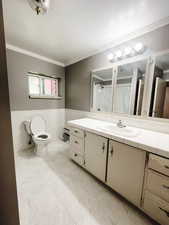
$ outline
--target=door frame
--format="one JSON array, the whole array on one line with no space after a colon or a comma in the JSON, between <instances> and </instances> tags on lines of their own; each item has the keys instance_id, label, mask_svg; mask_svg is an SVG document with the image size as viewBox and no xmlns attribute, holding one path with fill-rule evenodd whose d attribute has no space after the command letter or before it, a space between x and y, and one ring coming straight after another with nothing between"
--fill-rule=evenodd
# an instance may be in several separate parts
<instances>
[{"instance_id":1,"label":"door frame","mask_svg":"<svg viewBox=\"0 0 169 225\"><path fill-rule=\"evenodd\" d=\"M14 161L13 142L12 135L11 118L9 98L8 77L7 71L6 52L6 48L4 30L3 11L2 4L2 0L0 0L0 53L1 51L0 58L0 116L0 138L1 142L0 155L0 224L10 225L12 224L19 225L19 220L18 205L16 185L15 166Z\"/></svg>"}]
</instances>

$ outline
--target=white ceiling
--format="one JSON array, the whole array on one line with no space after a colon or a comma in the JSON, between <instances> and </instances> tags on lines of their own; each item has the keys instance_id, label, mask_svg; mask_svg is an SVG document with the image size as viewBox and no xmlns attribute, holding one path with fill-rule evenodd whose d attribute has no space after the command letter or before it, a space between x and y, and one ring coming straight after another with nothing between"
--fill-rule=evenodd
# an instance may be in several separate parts
<instances>
[{"instance_id":1,"label":"white ceiling","mask_svg":"<svg viewBox=\"0 0 169 225\"><path fill-rule=\"evenodd\" d=\"M169 16L169 0L163 0L113 0L51 0L51 7L47 15L36 16L28 4L27 0L3 0L6 38L8 43L33 52L49 58L55 60L62 62L66 65L93 54L104 48L110 44L112 45L117 42L118 39L137 30L145 27L160 20Z\"/></svg>"}]
</instances>

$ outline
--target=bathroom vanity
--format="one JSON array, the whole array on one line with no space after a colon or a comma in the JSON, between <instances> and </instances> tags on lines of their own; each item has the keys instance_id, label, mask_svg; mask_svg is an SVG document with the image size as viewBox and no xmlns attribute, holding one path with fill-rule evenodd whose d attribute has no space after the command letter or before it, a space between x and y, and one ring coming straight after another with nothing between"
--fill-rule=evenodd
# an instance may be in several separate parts
<instances>
[{"instance_id":1,"label":"bathroom vanity","mask_svg":"<svg viewBox=\"0 0 169 225\"><path fill-rule=\"evenodd\" d=\"M120 194L162 225L169 225L169 144L169 135L167 134L131 127L124 127L120 128L116 126L116 124L99 120L86 118L67 122L71 129L70 136L70 151L71 159L97 178L104 183Z\"/></svg>"},{"instance_id":2,"label":"bathroom vanity","mask_svg":"<svg viewBox=\"0 0 169 225\"><path fill-rule=\"evenodd\" d=\"M101 181L120 194L162 225L169 225L169 134L131 127L125 127L120 121L116 124L99 120L86 118L67 122L71 128L71 135L70 139L71 151L71 158L82 167ZM91 71L91 78L90 111L98 115L106 112L108 116L112 114L119 118L125 116L145 119L147 117L153 117L152 121L163 121L169 118L169 50L165 50L148 56L143 56L133 59L128 59L113 62L111 67L103 68L99 68ZM104 118L102 117L96 116L96 118Z\"/></svg>"}]
</instances>

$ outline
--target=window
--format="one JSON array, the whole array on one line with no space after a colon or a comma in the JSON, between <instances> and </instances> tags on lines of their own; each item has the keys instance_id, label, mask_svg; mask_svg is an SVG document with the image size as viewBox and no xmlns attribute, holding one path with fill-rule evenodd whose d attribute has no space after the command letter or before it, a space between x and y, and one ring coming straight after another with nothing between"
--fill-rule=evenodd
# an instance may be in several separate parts
<instances>
[{"instance_id":1,"label":"window","mask_svg":"<svg viewBox=\"0 0 169 225\"><path fill-rule=\"evenodd\" d=\"M30 76L29 79L29 93L31 94L35 94L39 95L40 93L40 79L39 78L34 76Z\"/></svg>"},{"instance_id":2,"label":"window","mask_svg":"<svg viewBox=\"0 0 169 225\"><path fill-rule=\"evenodd\" d=\"M59 78L52 78L45 76L40 75L28 74L29 92L29 96L32 98L62 98L60 97L59 96Z\"/></svg>"}]
</instances>

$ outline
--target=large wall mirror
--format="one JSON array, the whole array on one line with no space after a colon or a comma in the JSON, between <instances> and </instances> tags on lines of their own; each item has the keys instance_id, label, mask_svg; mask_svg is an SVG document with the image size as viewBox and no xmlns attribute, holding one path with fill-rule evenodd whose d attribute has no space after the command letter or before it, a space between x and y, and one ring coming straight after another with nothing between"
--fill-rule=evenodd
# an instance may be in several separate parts
<instances>
[{"instance_id":1,"label":"large wall mirror","mask_svg":"<svg viewBox=\"0 0 169 225\"><path fill-rule=\"evenodd\" d=\"M92 72L91 93L91 110L97 112L111 112L124 114L131 115L141 115L143 98L144 86L147 63L147 59L139 61L125 64L122 64L117 66L115 65L111 68L98 70Z\"/></svg>"},{"instance_id":2,"label":"large wall mirror","mask_svg":"<svg viewBox=\"0 0 169 225\"><path fill-rule=\"evenodd\" d=\"M169 53L164 53L166 54L160 54L155 57L154 69L152 82L151 89L151 99L149 112L149 116L159 118L168 118L169 120Z\"/></svg>"},{"instance_id":3,"label":"large wall mirror","mask_svg":"<svg viewBox=\"0 0 169 225\"><path fill-rule=\"evenodd\" d=\"M96 70L92 72L91 93L91 110L97 112L111 112L119 114L128 115L134 115L155 118L160 118L169 119L169 50L165 50L167 51L157 53L147 57L142 57L142 59L134 59L127 63L127 60L122 62L114 63L111 68Z\"/></svg>"}]
</instances>

